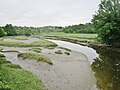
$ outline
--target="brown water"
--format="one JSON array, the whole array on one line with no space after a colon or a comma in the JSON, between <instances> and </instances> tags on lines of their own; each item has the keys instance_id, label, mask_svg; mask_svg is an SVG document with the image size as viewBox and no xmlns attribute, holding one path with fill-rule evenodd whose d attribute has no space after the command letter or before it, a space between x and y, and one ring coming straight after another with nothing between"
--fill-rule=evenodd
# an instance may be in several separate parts
<instances>
[{"instance_id":1,"label":"brown water","mask_svg":"<svg viewBox=\"0 0 120 90\"><path fill-rule=\"evenodd\" d=\"M97 79L97 87L101 90L120 90L120 51L115 50L110 48L95 48L97 52L98 54L99 52L99 58L96 58L94 63L90 66L92 66L92 69L95 73L95 75Z\"/></svg>"}]
</instances>

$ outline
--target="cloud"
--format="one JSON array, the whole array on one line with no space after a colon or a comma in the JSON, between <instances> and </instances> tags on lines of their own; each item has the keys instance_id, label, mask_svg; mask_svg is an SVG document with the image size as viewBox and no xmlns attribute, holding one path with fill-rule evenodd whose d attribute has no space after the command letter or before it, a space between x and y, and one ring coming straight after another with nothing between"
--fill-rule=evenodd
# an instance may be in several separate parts
<instances>
[{"instance_id":1,"label":"cloud","mask_svg":"<svg viewBox=\"0 0 120 90\"><path fill-rule=\"evenodd\" d=\"M7 23L11 23L15 25L20 25L25 26L23 25L34 26L39 26L54 25L58 25L62 26L76 24L90 22L91 18L92 18L92 14L98 9L98 5L100 2L100 0L65 0L0 0L0 21L1 19L0 25L7 24Z\"/></svg>"}]
</instances>

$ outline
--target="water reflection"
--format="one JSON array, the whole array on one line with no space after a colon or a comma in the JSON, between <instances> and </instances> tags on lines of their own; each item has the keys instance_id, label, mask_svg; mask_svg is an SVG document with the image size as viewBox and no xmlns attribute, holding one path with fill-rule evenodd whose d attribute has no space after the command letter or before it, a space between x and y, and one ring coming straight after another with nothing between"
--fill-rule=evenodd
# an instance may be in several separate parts
<instances>
[{"instance_id":1,"label":"water reflection","mask_svg":"<svg viewBox=\"0 0 120 90\"><path fill-rule=\"evenodd\" d=\"M120 90L120 52L116 50L105 48L97 48L96 50L98 54L99 52L99 58L95 59L95 62L91 65L93 70L95 73L95 74L97 81L97 87L101 90Z\"/></svg>"}]
</instances>

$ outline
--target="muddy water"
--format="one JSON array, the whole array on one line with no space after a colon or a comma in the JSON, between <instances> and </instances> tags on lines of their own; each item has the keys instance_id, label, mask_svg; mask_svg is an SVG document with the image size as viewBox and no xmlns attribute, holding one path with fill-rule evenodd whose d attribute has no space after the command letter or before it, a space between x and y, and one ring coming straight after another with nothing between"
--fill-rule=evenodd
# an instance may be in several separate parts
<instances>
[{"instance_id":1,"label":"muddy water","mask_svg":"<svg viewBox=\"0 0 120 90\"><path fill-rule=\"evenodd\" d=\"M97 90L97 88L95 86L96 80L92 72L89 61L88 62L88 57L80 52L79 52L76 50L72 50L71 55L68 55L70 56L64 54L60 55L55 54L55 50L56 51L59 49L57 48L52 50L46 49L43 48L42 53L42 54L47 56L51 59L54 64L53 65L49 65L46 63L41 62L37 62L34 60L22 60L19 58L17 58L17 53L13 52L12 53L8 52L7 52L3 54L7 57L5 58L9 60L13 63L18 64L23 68L33 73L39 77L48 88L48 90ZM15 48L3 47L5 51L6 50L18 50L20 52L28 52L29 50L29 48ZM60 46L61 46L60 44L56 43ZM63 48L64 46L64 44L62 44ZM70 49L72 49L71 47ZM63 51L64 53L64 50Z\"/></svg>"},{"instance_id":2,"label":"muddy water","mask_svg":"<svg viewBox=\"0 0 120 90\"><path fill-rule=\"evenodd\" d=\"M92 68L92 69L95 73L95 74L97 81L97 87L101 89L99 90L120 90L120 50L116 49L118 50L116 50L112 48L109 48L104 47L100 48L95 48L97 52L98 54L99 52L99 59L98 57L92 65L91 64Z\"/></svg>"},{"instance_id":3,"label":"muddy water","mask_svg":"<svg viewBox=\"0 0 120 90\"><path fill-rule=\"evenodd\" d=\"M96 60L96 57L100 57L99 56L95 50L94 49L87 46L84 46L72 43L64 41L58 40L48 40L54 42L60 46L63 47L68 48L75 51L82 53L87 56L88 59L91 65L94 61L95 58Z\"/></svg>"}]
</instances>

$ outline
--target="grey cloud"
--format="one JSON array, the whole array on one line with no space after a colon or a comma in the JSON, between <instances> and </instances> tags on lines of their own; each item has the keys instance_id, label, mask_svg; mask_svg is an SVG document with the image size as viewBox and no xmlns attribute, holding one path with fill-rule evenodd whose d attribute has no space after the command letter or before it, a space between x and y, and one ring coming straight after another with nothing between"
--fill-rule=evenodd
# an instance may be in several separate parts
<instances>
[{"instance_id":1,"label":"grey cloud","mask_svg":"<svg viewBox=\"0 0 120 90\"><path fill-rule=\"evenodd\" d=\"M90 22L91 18L92 18L92 14L98 9L98 5L100 2L100 0L0 0L0 21L1 19L0 25L6 24L7 23L11 23L15 25L22 25L37 26L54 25L64 25L62 26L68 25Z\"/></svg>"}]
</instances>

